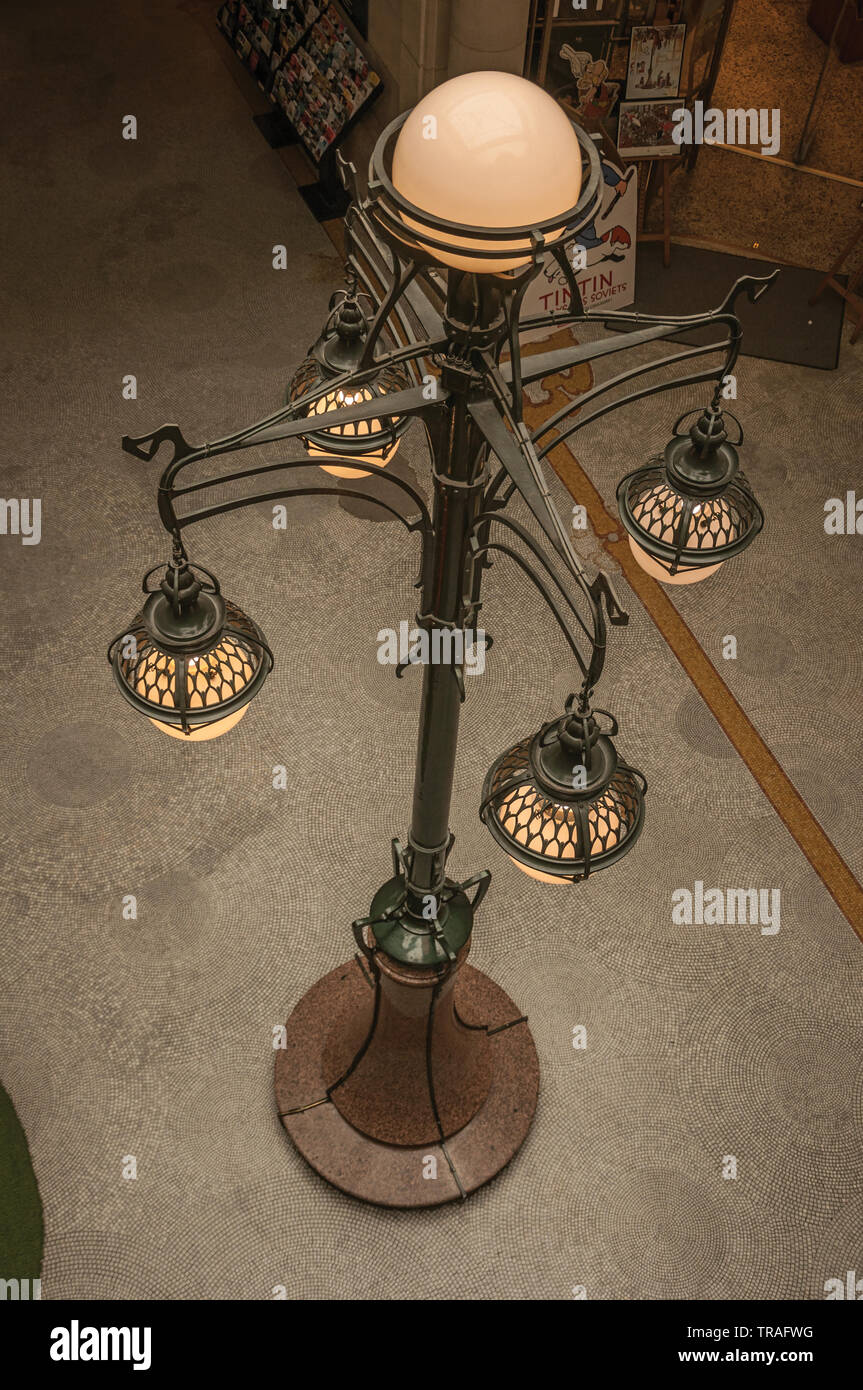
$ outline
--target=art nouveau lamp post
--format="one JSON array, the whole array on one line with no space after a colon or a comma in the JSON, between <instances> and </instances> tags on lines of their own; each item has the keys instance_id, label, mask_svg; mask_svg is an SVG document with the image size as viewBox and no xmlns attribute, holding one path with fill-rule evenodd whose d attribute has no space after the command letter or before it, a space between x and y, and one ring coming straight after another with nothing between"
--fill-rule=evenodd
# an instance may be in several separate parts
<instances>
[{"instance_id":1,"label":"art nouveau lamp post","mask_svg":"<svg viewBox=\"0 0 863 1390\"><path fill-rule=\"evenodd\" d=\"M359 195L353 169L343 166L355 197L347 217L346 288L333 296L325 329L290 383L286 408L218 443L191 447L173 424L123 446L138 458L151 459L163 442L174 447L159 486L159 515L172 540L172 555L159 580L145 576L146 604L108 653L125 698L168 733L191 739L212 737L238 722L274 661L259 627L220 594L216 578L188 558L183 538L187 526L250 504L332 491L373 500L421 537L418 625L437 637L471 639L479 612L483 570L499 556L514 562L538 589L564 633L580 675L563 712L497 758L483 786L480 813L494 838L521 869L545 884L572 884L613 863L635 843L643 824L645 780L616 753L617 721L592 705L605 657L606 625L628 621L604 573L589 581L549 495L540 459L554 444L613 408L672 386L712 382L710 401L657 459L619 484L620 513L639 563L668 583L703 577L752 540L763 522L719 410L722 382L740 350L734 299L744 289L756 299L773 278L739 280L717 311L676 318L613 314L631 332L522 358L519 335L530 329L595 321L582 312L568 249L597 211L602 181L595 145L539 87L506 73L472 73L444 84L385 130L372 157L367 193ZM275 1066L278 1113L299 1150L326 1179L353 1195L394 1207L433 1205L467 1195L499 1171L523 1142L535 1108L539 1069L526 1018L498 986L466 964L474 917L490 881L487 869L458 884L447 875L450 808L464 680L457 642L452 660L424 665L412 815L405 845L393 840L393 871L353 929L358 953L315 984L292 1012ZM714 323L726 330L720 341L647 363L588 390L531 435L522 419L523 387L545 375L698 325ZM342 479L254 494L179 514L177 500L216 485L307 466L309 457ZM205 458L290 438L305 446L308 455L179 486L180 471ZM422 421L430 442L433 504L386 467L413 419ZM521 304L547 253L555 256L571 288L570 311L524 319ZM719 351L723 365L630 390L631 381L662 367ZM361 482L372 474L409 498L408 517ZM506 509L517 491L544 534L543 543ZM620 384L627 393L590 410L593 401Z\"/></svg>"}]
</instances>

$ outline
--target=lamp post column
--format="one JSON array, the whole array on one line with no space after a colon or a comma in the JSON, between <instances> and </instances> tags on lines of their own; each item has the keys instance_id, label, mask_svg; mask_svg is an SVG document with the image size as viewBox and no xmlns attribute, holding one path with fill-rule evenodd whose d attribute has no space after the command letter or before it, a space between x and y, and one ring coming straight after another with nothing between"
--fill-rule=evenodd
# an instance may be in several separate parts
<instances>
[{"instance_id":1,"label":"lamp post column","mask_svg":"<svg viewBox=\"0 0 863 1390\"><path fill-rule=\"evenodd\" d=\"M467 413L466 396L459 395L447 402L429 425L435 464L434 556L421 616L431 635L436 630L460 632L466 617L465 598L468 536L478 509L479 492L470 488L483 444ZM444 883L450 808L463 688L457 674L453 645L449 645L450 661L431 661L424 667L410 838L413 855L409 885L412 895L438 894ZM449 639L443 639L441 650L446 652Z\"/></svg>"},{"instance_id":2,"label":"lamp post column","mask_svg":"<svg viewBox=\"0 0 863 1390\"><path fill-rule=\"evenodd\" d=\"M520 1146L531 1123L538 1087L538 1062L526 1021L511 998L467 963L475 908L489 880L485 872L459 885L446 878L450 809L464 681L453 639L474 616L477 588L472 582L469 535L482 505L484 441L467 408L480 379L473 368L472 351L492 344L503 327L499 293L474 275L451 270L447 301L448 348L440 368L447 399L430 403L426 418L434 470L433 545L418 621L431 637L440 632L441 650L433 642L424 668L409 846L394 876L375 894L368 917L354 924L356 942L370 963L366 970L359 957L325 976L302 1000L286 1025L287 1046L276 1058L276 1093L283 1124L312 1166L343 1190L388 1206L428 1206L465 1196L493 1176Z\"/></svg>"},{"instance_id":3,"label":"lamp post column","mask_svg":"<svg viewBox=\"0 0 863 1390\"><path fill-rule=\"evenodd\" d=\"M435 628L456 632L462 630L467 615L469 534L481 506L481 486L477 484L484 442L467 410L471 380L469 350L478 342L485 344L501 320L499 294L472 274L452 270L449 275L446 320L450 335L450 354L442 369L445 383L451 394L446 403L430 414L428 425L434 469L434 555L424 596L422 618L432 633ZM410 907L415 911L424 899L438 894L445 883L445 866L449 835L449 815L457 747L460 707L465 692L450 648L451 662L431 662L424 668L410 837L412 860L408 883Z\"/></svg>"}]
</instances>

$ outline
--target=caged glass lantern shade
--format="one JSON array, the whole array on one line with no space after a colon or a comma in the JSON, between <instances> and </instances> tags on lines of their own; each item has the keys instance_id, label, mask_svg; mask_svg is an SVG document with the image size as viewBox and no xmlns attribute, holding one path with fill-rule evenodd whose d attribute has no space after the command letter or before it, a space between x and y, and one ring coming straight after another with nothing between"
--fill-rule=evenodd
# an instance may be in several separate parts
<instances>
[{"instance_id":1,"label":"caged glass lantern shade","mask_svg":"<svg viewBox=\"0 0 863 1390\"><path fill-rule=\"evenodd\" d=\"M316 461L325 458L362 459L383 468L394 456L401 436L410 423L409 417L391 418L384 414L348 424L326 428L321 417L341 407L385 398L389 394L407 389L409 382L405 372L396 365L382 368L373 379L347 389L335 388L299 410L308 419L321 420L320 426L303 437L303 444L310 458ZM330 315L320 337L293 376L287 391L286 404L295 404L308 394L324 391L329 380L346 372L358 370L368 332L368 322L358 295L341 290L330 301ZM368 471L328 461L319 465L328 473L346 479L370 476Z\"/></svg>"},{"instance_id":2,"label":"caged glass lantern shade","mask_svg":"<svg viewBox=\"0 0 863 1390\"><path fill-rule=\"evenodd\" d=\"M157 591L147 587L153 570L143 580L148 599L127 630L113 641L108 651L116 682L127 701L149 718L159 732L194 743L215 738L237 725L272 667L272 656L259 628L241 609L220 594L218 583L207 571L184 560L167 565Z\"/></svg>"},{"instance_id":3,"label":"caged glass lantern shade","mask_svg":"<svg viewBox=\"0 0 863 1390\"><path fill-rule=\"evenodd\" d=\"M612 717L609 732L602 732L592 712L582 709L573 713L571 696L566 715L543 726L532 738L522 739L497 759L486 776L480 815L494 837L521 870L541 882L553 884L579 881L623 856L633 846L642 829L647 779L620 759L612 741L618 725Z\"/></svg>"},{"instance_id":4,"label":"caged glass lantern shade","mask_svg":"<svg viewBox=\"0 0 863 1390\"><path fill-rule=\"evenodd\" d=\"M411 110L399 133L392 157L392 184L414 213L402 210L400 220L405 229L417 232L416 243L438 263L473 272L504 272L523 266L531 260L532 244L525 227L541 229L547 243L560 237L578 201L582 179L582 156L573 126L557 102L538 85L511 73L494 71L458 75L432 90ZM468 229L439 229L423 223L422 213ZM513 235L503 238L482 237L483 229L513 230ZM444 240L446 248L433 244Z\"/></svg>"},{"instance_id":5,"label":"caged glass lantern shade","mask_svg":"<svg viewBox=\"0 0 863 1390\"><path fill-rule=\"evenodd\" d=\"M663 456L624 478L617 488L618 509L635 559L646 572L663 583L681 585L699 582L715 572L723 562L748 546L763 526L763 513L739 467L738 451L727 439L722 413L710 408L685 435L678 434L679 420Z\"/></svg>"}]
</instances>

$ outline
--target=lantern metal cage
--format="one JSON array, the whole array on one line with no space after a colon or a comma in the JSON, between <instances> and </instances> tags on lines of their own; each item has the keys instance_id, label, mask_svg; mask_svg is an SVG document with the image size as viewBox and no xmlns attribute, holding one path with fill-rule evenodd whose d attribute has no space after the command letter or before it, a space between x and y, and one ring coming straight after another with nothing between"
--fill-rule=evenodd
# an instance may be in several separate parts
<instances>
[{"instance_id":1,"label":"lantern metal cage","mask_svg":"<svg viewBox=\"0 0 863 1390\"><path fill-rule=\"evenodd\" d=\"M611 739L619 727L613 717L600 710L612 723L607 733L601 730L592 711L584 710L572 715L570 698L567 714L544 725L534 736L521 740L501 755L491 767L484 782L480 815L492 835L518 865L538 877L577 882L617 861L633 847L642 829L647 782L643 774L621 760Z\"/></svg>"},{"instance_id":2,"label":"lantern metal cage","mask_svg":"<svg viewBox=\"0 0 863 1390\"><path fill-rule=\"evenodd\" d=\"M303 361L291 379L287 392L286 403L292 406L302 402L307 395L316 397L306 405L299 404L297 418L321 420L320 426L304 435L302 439L311 452L337 457L355 458L372 457L387 461L398 446L399 439L411 423L411 416L389 417L382 411L380 418L357 420L324 428L323 422L327 414L338 409L377 399L385 404L385 397L406 390L410 384L407 374L397 365L384 366L373 379L350 387L336 387L330 392L325 391L331 375L311 352Z\"/></svg>"},{"instance_id":3,"label":"lantern metal cage","mask_svg":"<svg viewBox=\"0 0 863 1390\"><path fill-rule=\"evenodd\" d=\"M217 579L202 567L185 562L156 567L145 576L142 588L149 598L124 632L113 639L107 654L119 689L128 703L157 723L190 736L206 727L240 714L261 687L273 665L272 654L259 627L241 608L221 595ZM161 570L164 577L155 589L150 587L150 578Z\"/></svg>"},{"instance_id":4,"label":"lantern metal cage","mask_svg":"<svg viewBox=\"0 0 863 1390\"><path fill-rule=\"evenodd\" d=\"M663 454L622 479L617 488L618 511L625 529L637 545L671 574L717 565L748 547L764 524L764 515L744 474L740 473L736 446L728 441L722 413L713 408L703 413L686 435L679 433L680 423L691 416L681 417ZM736 443L742 442L742 430Z\"/></svg>"}]
</instances>

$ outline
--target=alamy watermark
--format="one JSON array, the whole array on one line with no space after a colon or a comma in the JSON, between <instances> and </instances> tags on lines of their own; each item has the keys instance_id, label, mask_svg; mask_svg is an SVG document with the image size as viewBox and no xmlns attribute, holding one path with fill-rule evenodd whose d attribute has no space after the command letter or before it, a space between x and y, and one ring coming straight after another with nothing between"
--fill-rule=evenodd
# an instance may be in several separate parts
<instances>
[{"instance_id":1,"label":"alamy watermark","mask_svg":"<svg viewBox=\"0 0 863 1390\"><path fill-rule=\"evenodd\" d=\"M431 629L410 627L408 621L400 621L398 632L391 628L381 629L377 635L378 648L377 659L380 664L405 665L409 664L432 665L445 664L463 667L468 674L481 675L485 668L486 633L483 629L452 629L437 627Z\"/></svg>"},{"instance_id":2,"label":"alamy watermark","mask_svg":"<svg viewBox=\"0 0 863 1390\"><path fill-rule=\"evenodd\" d=\"M863 1278L858 1279L855 1270L847 1270L844 1280L839 1277L828 1278L824 1285L825 1296L827 1301L846 1300L863 1301Z\"/></svg>"},{"instance_id":3,"label":"alamy watermark","mask_svg":"<svg viewBox=\"0 0 863 1390\"><path fill-rule=\"evenodd\" d=\"M846 535L863 534L863 497L858 498L855 490L848 490L843 498L829 498L824 505L824 532L829 535Z\"/></svg>"},{"instance_id":4,"label":"alamy watermark","mask_svg":"<svg viewBox=\"0 0 863 1390\"><path fill-rule=\"evenodd\" d=\"M761 925L761 935L776 935L780 929L781 894L779 889L733 888L724 889L716 887L705 890L703 881L695 881L693 892L686 888L678 888L672 891L672 922L676 925L728 925L740 924Z\"/></svg>"},{"instance_id":5,"label":"alamy watermark","mask_svg":"<svg viewBox=\"0 0 863 1390\"><path fill-rule=\"evenodd\" d=\"M72 1320L69 1327L57 1326L51 1332L50 1358L55 1361L115 1361L132 1362L134 1371L149 1370L151 1363L151 1327L110 1327L80 1326L79 1320Z\"/></svg>"},{"instance_id":6,"label":"alamy watermark","mask_svg":"<svg viewBox=\"0 0 863 1390\"><path fill-rule=\"evenodd\" d=\"M735 108L724 111L711 107L705 109L703 101L696 101L692 112L682 107L672 112L672 140L679 145L690 144L760 145L761 155L776 156L780 147L780 109Z\"/></svg>"},{"instance_id":7,"label":"alamy watermark","mask_svg":"<svg viewBox=\"0 0 863 1390\"><path fill-rule=\"evenodd\" d=\"M41 1278L29 1279L7 1278L0 1278L0 1301L20 1301L41 1300Z\"/></svg>"},{"instance_id":8,"label":"alamy watermark","mask_svg":"<svg viewBox=\"0 0 863 1390\"><path fill-rule=\"evenodd\" d=\"M15 535L21 537L21 543L25 545L38 545L41 539L41 499L17 498L6 499L0 497L0 535Z\"/></svg>"}]
</instances>

